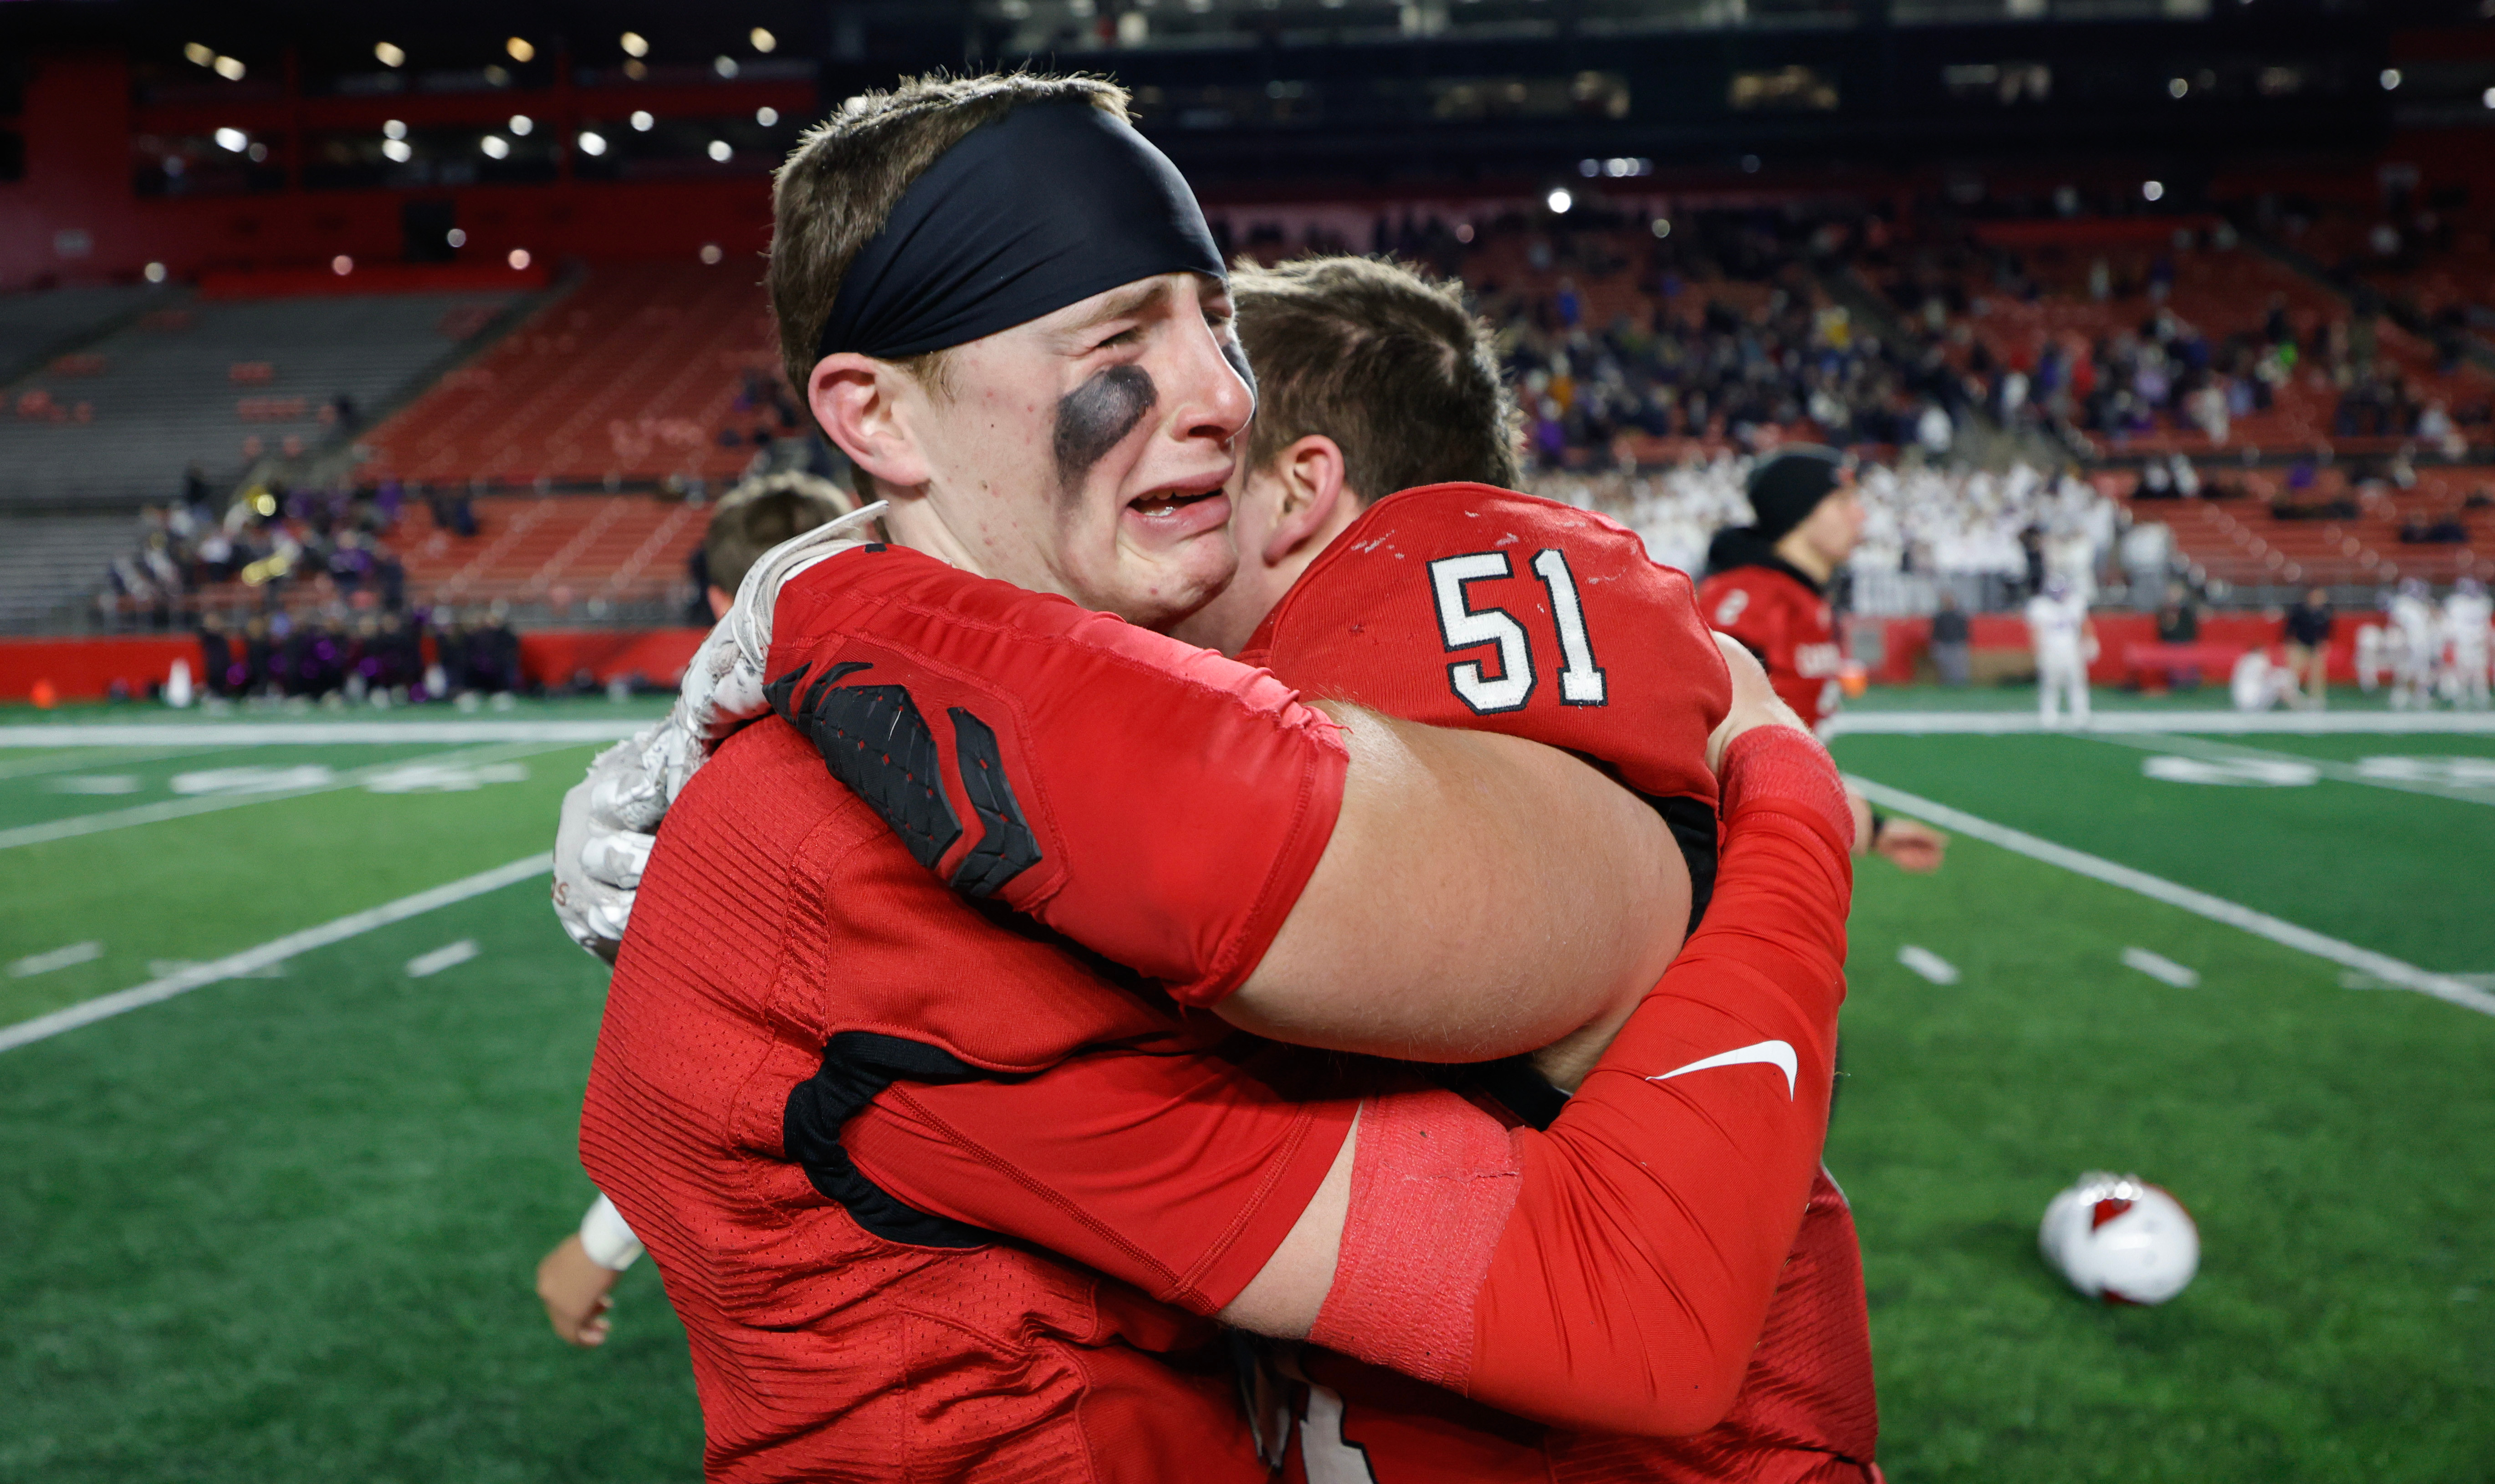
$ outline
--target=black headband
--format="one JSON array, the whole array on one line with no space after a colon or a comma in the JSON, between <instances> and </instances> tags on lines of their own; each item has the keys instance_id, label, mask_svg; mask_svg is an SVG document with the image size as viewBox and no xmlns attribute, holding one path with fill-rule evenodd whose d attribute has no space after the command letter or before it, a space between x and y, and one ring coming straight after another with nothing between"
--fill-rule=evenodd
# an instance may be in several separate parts
<instances>
[{"instance_id":1,"label":"black headband","mask_svg":"<svg viewBox=\"0 0 2495 1484\"><path fill-rule=\"evenodd\" d=\"M930 166L904 192L884 228L863 248L846 276L816 346L818 357L849 350L890 360L946 348L1017 325L1124 284L1178 270L1225 277L1220 257L1188 186L1173 165L1131 127L1084 100L1027 104L970 133Z\"/></svg>"}]
</instances>

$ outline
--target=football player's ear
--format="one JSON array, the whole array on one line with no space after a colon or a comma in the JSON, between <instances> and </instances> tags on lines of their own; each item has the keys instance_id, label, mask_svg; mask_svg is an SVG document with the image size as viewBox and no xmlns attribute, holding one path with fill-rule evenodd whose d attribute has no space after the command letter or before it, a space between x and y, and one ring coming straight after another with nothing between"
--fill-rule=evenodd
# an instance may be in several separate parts
<instances>
[{"instance_id":1,"label":"football player's ear","mask_svg":"<svg viewBox=\"0 0 2495 1484\"><path fill-rule=\"evenodd\" d=\"M1266 565L1278 564L1311 541L1331 537L1337 517L1350 498L1344 487L1344 457L1338 443L1323 435L1307 435L1281 450L1275 460L1276 476L1281 487L1279 503L1262 556Z\"/></svg>"},{"instance_id":2,"label":"football player's ear","mask_svg":"<svg viewBox=\"0 0 2495 1484\"><path fill-rule=\"evenodd\" d=\"M912 392L925 396L907 372L894 364L852 352L841 352L819 360L809 377L808 404L828 439L884 489L911 489L928 483L931 472L904 406Z\"/></svg>"}]
</instances>

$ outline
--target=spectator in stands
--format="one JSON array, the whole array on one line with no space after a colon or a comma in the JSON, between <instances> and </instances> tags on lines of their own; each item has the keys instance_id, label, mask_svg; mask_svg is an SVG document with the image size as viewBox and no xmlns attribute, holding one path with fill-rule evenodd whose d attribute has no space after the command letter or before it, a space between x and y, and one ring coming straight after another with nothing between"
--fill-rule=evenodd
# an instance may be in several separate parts
<instances>
[{"instance_id":1,"label":"spectator in stands","mask_svg":"<svg viewBox=\"0 0 2495 1484\"><path fill-rule=\"evenodd\" d=\"M246 687L249 672L239 661L232 640L221 616L211 613L201 618L199 633L201 650L203 685L210 695L230 699L240 695Z\"/></svg>"},{"instance_id":2,"label":"spectator in stands","mask_svg":"<svg viewBox=\"0 0 2495 1484\"><path fill-rule=\"evenodd\" d=\"M2156 632L2161 645L2186 645L2198 643L2202 610L2182 582L2170 582L2165 598L2155 616ZM2202 682L2202 677L2198 665L2173 666L2167 675L2177 689L2196 689Z\"/></svg>"},{"instance_id":3,"label":"spectator in stands","mask_svg":"<svg viewBox=\"0 0 2495 1484\"><path fill-rule=\"evenodd\" d=\"M2290 696L2291 704L2319 710L2326 706L2328 646L2335 615L2326 590L2316 586L2285 616L2284 632L2289 671L2297 689Z\"/></svg>"},{"instance_id":4,"label":"spectator in stands","mask_svg":"<svg viewBox=\"0 0 2495 1484\"><path fill-rule=\"evenodd\" d=\"M1941 683L1946 686L1958 687L1968 684L1970 678L1970 627L1967 616L1959 607L1954 592L1944 588L1939 594L1939 605L1931 621L1930 653Z\"/></svg>"},{"instance_id":5,"label":"spectator in stands","mask_svg":"<svg viewBox=\"0 0 2495 1484\"><path fill-rule=\"evenodd\" d=\"M2156 614L2158 641L2165 644L2192 644L2199 640L2201 611L2183 583L2172 582L2168 585L2165 599Z\"/></svg>"}]
</instances>

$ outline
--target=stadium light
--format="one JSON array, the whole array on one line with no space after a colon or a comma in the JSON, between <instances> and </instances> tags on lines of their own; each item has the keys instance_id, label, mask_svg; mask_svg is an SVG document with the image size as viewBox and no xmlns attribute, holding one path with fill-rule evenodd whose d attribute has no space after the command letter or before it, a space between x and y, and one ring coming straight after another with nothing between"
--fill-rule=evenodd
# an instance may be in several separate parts
<instances>
[{"instance_id":1,"label":"stadium light","mask_svg":"<svg viewBox=\"0 0 2495 1484\"><path fill-rule=\"evenodd\" d=\"M375 56L385 67L395 69L403 66L406 60L406 54L402 48L391 43L385 41L375 44L374 51Z\"/></svg>"},{"instance_id":2,"label":"stadium light","mask_svg":"<svg viewBox=\"0 0 2495 1484\"><path fill-rule=\"evenodd\" d=\"M755 121L759 126L767 128L777 125L780 116L777 109L767 105L756 109Z\"/></svg>"},{"instance_id":3,"label":"stadium light","mask_svg":"<svg viewBox=\"0 0 2495 1484\"><path fill-rule=\"evenodd\" d=\"M513 248L508 256L506 260L513 270L525 270L530 264L532 259L529 252L523 248Z\"/></svg>"},{"instance_id":4,"label":"stadium light","mask_svg":"<svg viewBox=\"0 0 2495 1484\"><path fill-rule=\"evenodd\" d=\"M185 45L183 51L186 58L195 65L204 68L211 66L216 54L211 47L196 42Z\"/></svg>"},{"instance_id":5,"label":"stadium light","mask_svg":"<svg viewBox=\"0 0 2495 1484\"><path fill-rule=\"evenodd\" d=\"M2483 106L2491 109L2495 109L2495 87L2489 87L2481 96L2481 102Z\"/></svg>"},{"instance_id":6,"label":"stadium light","mask_svg":"<svg viewBox=\"0 0 2495 1484\"><path fill-rule=\"evenodd\" d=\"M404 121L393 119L385 121L382 132L388 140L404 140L408 135L408 127Z\"/></svg>"},{"instance_id":7,"label":"stadium light","mask_svg":"<svg viewBox=\"0 0 2495 1484\"><path fill-rule=\"evenodd\" d=\"M515 36L507 40L505 49L509 58L515 62L526 63L532 60L536 54L534 45L523 38Z\"/></svg>"},{"instance_id":8,"label":"stadium light","mask_svg":"<svg viewBox=\"0 0 2495 1484\"><path fill-rule=\"evenodd\" d=\"M222 78L231 81L240 81L247 72L244 62L231 56L219 55L213 59L212 69Z\"/></svg>"},{"instance_id":9,"label":"stadium light","mask_svg":"<svg viewBox=\"0 0 2495 1484\"><path fill-rule=\"evenodd\" d=\"M151 261L144 266L143 275L146 282L153 284L160 284L166 281L168 274L167 266L162 261Z\"/></svg>"},{"instance_id":10,"label":"stadium light","mask_svg":"<svg viewBox=\"0 0 2495 1484\"><path fill-rule=\"evenodd\" d=\"M1591 158L1581 160L1579 164L1579 173L1586 178L1593 178L1601 172L1602 166L1601 162Z\"/></svg>"},{"instance_id":11,"label":"stadium light","mask_svg":"<svg viewBox=\"0 0 2495 1484\"><path fill-rule=\"evenodd\" d=\"M1574 196L1564 188L1555 188L1547 195L1546 203L1550 210L1556 214L1566 214L1574 205Z\"/></svg>"},{"instance_id":12,"label":"stadium light","mask_svg":"<svg viewBox=\"0 0 2495 1484\"><path fill-rule=\"evenodd\" d=\"M510 152L510 146L508 140L497 135L486 135L480 141L480 149L489 159L500 160L507 158Z\"/></svg>"},{"instance_id":13,"label":"stadium light","mask_svg":"<svg viewBox=\"0 0 2495 1484\"><path fill-rule=\"evenodd\" d=\"M513 114L508 121L508 132L516 136L526 136L534 131L534 121L530 116L523 114Z\"/></svg>"},{"instance_id":14,"label":"stadium light","mask_svg":"<svg viewBox=\"0 0 2495 1484\"><path fill-rule=\"evenodd\" d=\"M732 148L725 140L714 139L707 146L707 155L715 162L725 163L731 159L733 152Z\"/></svg>"},{"instance_id":15,"label":"stadium light","mask_svg":"<svg viewBox=\"0 0 2495 1484\"><path fill-rule=\"evenodd\" d=\"M354 267L354 259L349 255L338 255L332 258L330 265L333 274L343 277L351 274Z\"/></svg>"},{"instance_id":16,"label":"stadium light","mask_svg":"<svg viewBox=\"0 0 2495 1484\"><path fill-rule=\"evenodd\" d=\"M718 244L706 244L701 247L698 255L700 261L706 265L716 265L724 259L724 252Z\"/></svg>"},{"instance_id":17,"label":"stadium light","mask_svg":"<svg viewBox=\"0 0 2495 1484\"><path fill-rule=\"evenodd\" d=\"M715 73L724 79L733 78L738 76L739 68L737 62L732 57L723 54L716 57L713 64Z\"/></svg>"},{"instance_id":18,"label":"stadium light","mask_svg":"<svg viewBox=\"0 0 2495 1484\"><path fill-rule=\"evenodd\" d=\"M240 153L246 149L249 141L246 134L241 130L230 127L221 127L214 132L215 142L222 148L230 152Z\"/></svg>"},{"instance_id":19,"label":"stadium light","mask_svg":"<svg viewBox=\"0 0 2495 1484\"><path fill-rule=\"evenodd\" d=\"M393 138L385 141L382 147L383 154L393 163L405 164L412 158L413 150L410 144L401 139Z\"/></svg>"},{"instance_id":20,"label":"stadium light","mask_svg":"<svg viewBox=\"0 0 2495 1484\"><path fill-rule=\"evenodd\" d=\"M648 110L635 110L630 117L631 126L636 132L649 132L654 126L654 117Z\"/></svg>"},{"instance_id":21,"label":"stadium light","mask_svg":"<svg viewBox=\"0 0 2495 1484\"><path fill-rule=\"evenodd\" d=\"M464 229L453 227L446 234L446 243L454 250L465 246L468 239L467 234Z\"/></svg>"},{"instance_id":22,"label":"stadium light","mask_svg":"<svg viewBox=\"0 0 2495 1484\"><path fill-rule=\"evenodd\" d=\"M607 146L603 136L592 131L583 131L578 135L576 142L579 148L583 153L592 157L603 156Z\"/></svg>"},{"instance_id":23,"label":"stadium light","mask_svg":"<svg viewBox=\"0 0 2495 1484\"><path fill-rule=\"evenodd\" d=\"M2386 68L2380 75L2380 85L2386 91L2395 90L2403 79L2401 71L2396 68Z\"/></svg>"},{"instance_id":24,"label":"stadium light","mask_svg":"<svg viewBox=\"0 0 2495 1484\"><path fill-rule=\"evenodd\" d=\"M2171 98L2177 100L2184 98L2190 90L2190 84L2187 79L2178 76L2170 79L2167 89Z\"/></svg>"},{"instance_id":25,"label":"stadium light","mask_svg":"<svg viewBox=\"0 0 2495 1484\"><path fill-rule=\"evenodd\" d=\"M2144 199L2150 202L2160 201L2166 193L2162 181L2150 180L2143 183L2141 187L2141 194Z\"/></svg>"},{"instance_id":26,"label":"stadium light","mask_svg":"<svg viewBox=\"0 0 2495 1484\"><path fill-rule=\"evenodd\" d=\"M777 45L777 39L770 31L757 25L749 32L749 41L755 51L762 53L769 53L775 50Z\"/></svg>"},{"instance_id":27,"label":"stadium light","mask_svg":"<svg viewBox=\"0 0 2495 1484\"><path fill-rule=\"evenodd\" d=\"M630 57L637 59L646 56L649 50L649 45L645 39L637 33L627 31L620 38L621 49Z\"/></svg>"}]
</instances>

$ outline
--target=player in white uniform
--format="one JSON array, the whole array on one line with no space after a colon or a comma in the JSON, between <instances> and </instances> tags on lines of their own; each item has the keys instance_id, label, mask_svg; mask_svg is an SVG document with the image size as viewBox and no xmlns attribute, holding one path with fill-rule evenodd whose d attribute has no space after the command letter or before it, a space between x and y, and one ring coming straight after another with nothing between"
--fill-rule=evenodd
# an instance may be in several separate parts
<instances>
[{"instance_id":1,"label":"player in white uniform","mask_svg":"<svg viewBox=\"0 0 2495 1484\"><path fill-rule=\"evenodd\" d=\"M2389 615L2398 642L2390 698L2393 710L2432 707L2432 688L2441 652L2440 616L2427 586L2420 578L2404 579L2390 604Z\"/></svg>"},{"instance_id":2,"label":"player in white uniform","mask_svg":"<svg viewBox=\"0 0 2495 1484\"><path fill-rule=\"evenodd\" d=\"M2087 726L2091 713L2086 667L2098 647L2085 603L2063 577L2048 578L2042 591L2028 602L2025 612L2038 663L2040 720L2048 729L2058 724L2058 702L2066 694L2075 724Z\"/></svg>"},{"instance_id":3,"label":"player in white uniform","mask_svg":"<svg viewBox=\"0 0 2495 1484\"><path fill-rule=\"evenodd\" d=\"M2490 649L2495 649L2495 635L2490 635L2490 626L2495 624L2495 602L2491 602L2483 586L2476 578L2462 577L2445 600L2443 617L2449 655L2445 689L2459 707L2479 711L2488 708Z\"/></svg>"}]
</instances>

